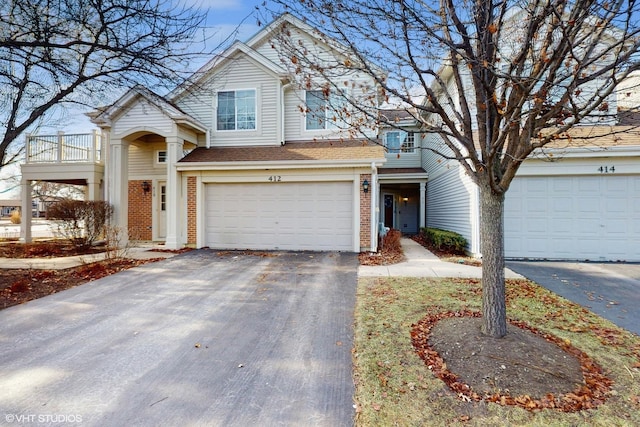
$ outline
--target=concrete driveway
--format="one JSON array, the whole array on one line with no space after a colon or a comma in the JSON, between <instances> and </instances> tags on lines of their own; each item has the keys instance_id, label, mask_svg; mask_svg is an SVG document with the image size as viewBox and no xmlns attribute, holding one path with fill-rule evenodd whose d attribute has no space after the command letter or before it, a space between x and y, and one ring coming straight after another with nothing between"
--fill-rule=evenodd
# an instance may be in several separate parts
<instances>
[{"instance_id":1,"label":"concrete driveway","mask_svg":"<svg viewBox=\"0 0 640 427\"><path fill-rule=\"evenodd\" d=\"M630 331L640 335L640 264L595 263L562 262L540 261L507 261L508 268L560 295L589 309L595 313Z\"/></svg>"},{"instance_id":2,"label":"concrete driveway","mask_svg":"<svg viewBox=\"0 0 640 427\"><path fill-rule=\"evenodd\" d=\"M195 426L303 425L344 426L353 424L353 386L351 372L352 325L355 300L357 258L355 254L335 253L275 253L249 254L200 250L131 270L0 312L0 426L11 423L19 425L148 426L168 425Z\"/></svg>"}]
</instances>

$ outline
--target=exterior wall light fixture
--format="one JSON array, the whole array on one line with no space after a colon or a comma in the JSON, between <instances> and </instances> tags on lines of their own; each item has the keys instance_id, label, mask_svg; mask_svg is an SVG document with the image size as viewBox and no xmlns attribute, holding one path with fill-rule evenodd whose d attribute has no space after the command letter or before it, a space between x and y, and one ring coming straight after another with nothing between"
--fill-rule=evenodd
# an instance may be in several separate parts
<instances>
[{"instance_id":1,"label":"exterior wall light fixture","mask_svg":"<svg viewBox=\"0 0 640 427\"><path fill-rule=\"evenodd\" d=\"M365 194L368 193L369 189L369 182L366 178L362 183L362 187L363 191Z\"/></svg>"},{"instance_id":2,"label":"exterior wall light fixture","mask_svg":"<svg viewBox=\"0 0 640 427\"><path fill-rule=\"evenodd\" d=\"M144 193L145 194L149 193L151 189L151 185L150 182L146 181L143 181L142 184L142 189Z\"/></svg>"}]
</instances>

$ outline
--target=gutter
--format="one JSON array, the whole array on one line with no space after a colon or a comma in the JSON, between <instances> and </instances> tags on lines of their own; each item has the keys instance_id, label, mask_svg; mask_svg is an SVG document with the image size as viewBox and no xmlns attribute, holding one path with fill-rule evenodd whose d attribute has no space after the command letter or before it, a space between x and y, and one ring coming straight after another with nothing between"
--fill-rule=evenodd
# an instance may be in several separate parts
<instances>
[{"instance_id":1,"label":"gutter","mask_svg":"<svg viewBox=\"0 0 640 427\"><path fill-rule=\"evenodd\" d=\"M367 167L371 164L375 167L382 164L381 159L362 159L361 161L347 160L313 160L295 161L288 160L282 161L272 161L268 162L260 161L244 161L222 162L178 162L176 165L178 171L217 171L240 170L259 170L282 169L317 169L321 168L325 169L346 168L352 167L357 168Z\"/></svg>"}]
</instances>

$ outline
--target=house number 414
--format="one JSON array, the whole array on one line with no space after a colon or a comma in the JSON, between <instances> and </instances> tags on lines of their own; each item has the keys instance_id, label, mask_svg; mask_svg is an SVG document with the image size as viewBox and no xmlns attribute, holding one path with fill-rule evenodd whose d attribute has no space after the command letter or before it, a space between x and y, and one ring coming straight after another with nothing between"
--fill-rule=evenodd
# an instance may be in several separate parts
<instances>
[{"instance_id":1,"label":"house number 414","mask_svg":"<svg viewBox=\"0 0 640 427\"><path fill-rule=\"evenodd\" d=\"M597 170L601 173L614 173L615 171L615 166L600 166Z\"/></svg>"}]
</instances>

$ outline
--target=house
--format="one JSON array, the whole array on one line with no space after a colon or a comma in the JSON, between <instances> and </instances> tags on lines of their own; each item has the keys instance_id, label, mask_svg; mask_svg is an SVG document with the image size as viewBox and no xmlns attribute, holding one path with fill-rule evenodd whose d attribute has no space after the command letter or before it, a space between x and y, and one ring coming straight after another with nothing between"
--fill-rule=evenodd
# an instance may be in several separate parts
<instances>
[{"instance_id":1,"label":"house","mask_svg":"<svg viewBox=\"0 0 640 427\"><path fill-rule=\"evenodd\" d=\"M187 246L225 249L377 251L379 227L387 226L411 235L426 226L456 231L468 239L470 252L480 256L478 189L456 161L443 159L428 149L438 142L433 134L425 134L410 111L386 110L389 125L356 139L341 127L319 79L302 84L290 75L273 45L277 31L285 24L301 45L319 55L339 55L339 48L303 22L286 13L244 43L237 42L194 74L193 80L163 97L144 87L133 88L114 104L91 113L91 119L101 130L92 135L27 136L27 162L23 167L23 194L28 193L33 179L86 185L88 199L105 197L115 208L115 222L131 239L164 242L169 249ZM526 159L506 196L506 256L517 258L547 258L640 261L640 225L635 215L640 211L640 141L635 132L622 121L614 123L621 132L614 138L603 136L592 146L573 147L560 144ZM367 88L376 86L364 76L347 75ZM20 232L23 240L30 240L29 217ZM584 127L574 132L604 132L604 128Z\"/></svg>"},{"instance_id":2,"label":"house","mask_svg":"<svg viewBox=\"0 0 640 427\"><path fill-rule=\"evenodd\" d=\"M4 199L0 201L0 218L9 216L15 211L20 211L21 204L20 200L10 199Z\"/></svg>"},{"instance_id":3,"label":"house","mask_svg":"<svg viewBox=\"0 0 640 427\"><path fill-rule=\"evenodd\" d=\"M638 107L638 77L632 75L602 105L609 106L594 112L562 137L541 149L534 151L521 165L506 194L504 218L505 256L509 258L540 259L567 259L601 261L640 261L640 137L638 115L634 108ZM481 256L480 231L479 190L458 161L447 159L427 149L423 157L423 168L429 172L426 221L428 226L455 231L464 236L469 243L468 250L475 255ZM441 149L443 145L438 134L430 134L423 140L426 148ZM581 96L576 90L576 97L587 99L599 89L597 78L588 87L581 87ZM440 76L450 89L454 87L450 70L445 62ZM598 47L603 52L599 60L605 61L608 50L604 44ZM463 84L471 90L471 83L462 76ZM460 109L459 105L448 104L449 108ZM517 18L513 23L516 31L519 24ZM500 52L509 55L508 46ZM502 63L510 61L507 55ZM570 75L571 68L563 71ZM441 102L448 103L443 96Z\"/></svg>"},{"instance_id":4,"label":"house","mask_svg":"<svg viewBox=\"0 0 640 427\"><path fill-rule=\"evenodd\" d=\"M32 180L73 180L88 187L88 198L104 197L114 206L115 223L134 240L164 241L168 249L188 246L228 249L337 250L357 252L377 249L379 168L386 162L383 146L375 141L376 133L357 139L339 127L319 80L303 86L291 78L272 44L282 25L287 25L301 43L320 54L337 55L336 47L303 22L286 13L244 43L238 41L199 70L191 81L163 98L144 87L133 88L114 104L91 114L91 119L100 129L98 141L84 141L71 164L64 161L68 139L57 141L60 152L49 161L36 159L49 151L44 147L34 148L37 144L35 136L26 136L31 155L23 167L23 191L28 193ZM392 187L404 182L399 173L391 177ZM29 225L25 224L22 239L29 240ZM409 196L414 200L418 197L417 185ZM353 75L352 79L362 84L364 77ZM400 188L389 193L400 198ZM416 229L417 212L411 226Z\"/></svg>"}]
</instances>

